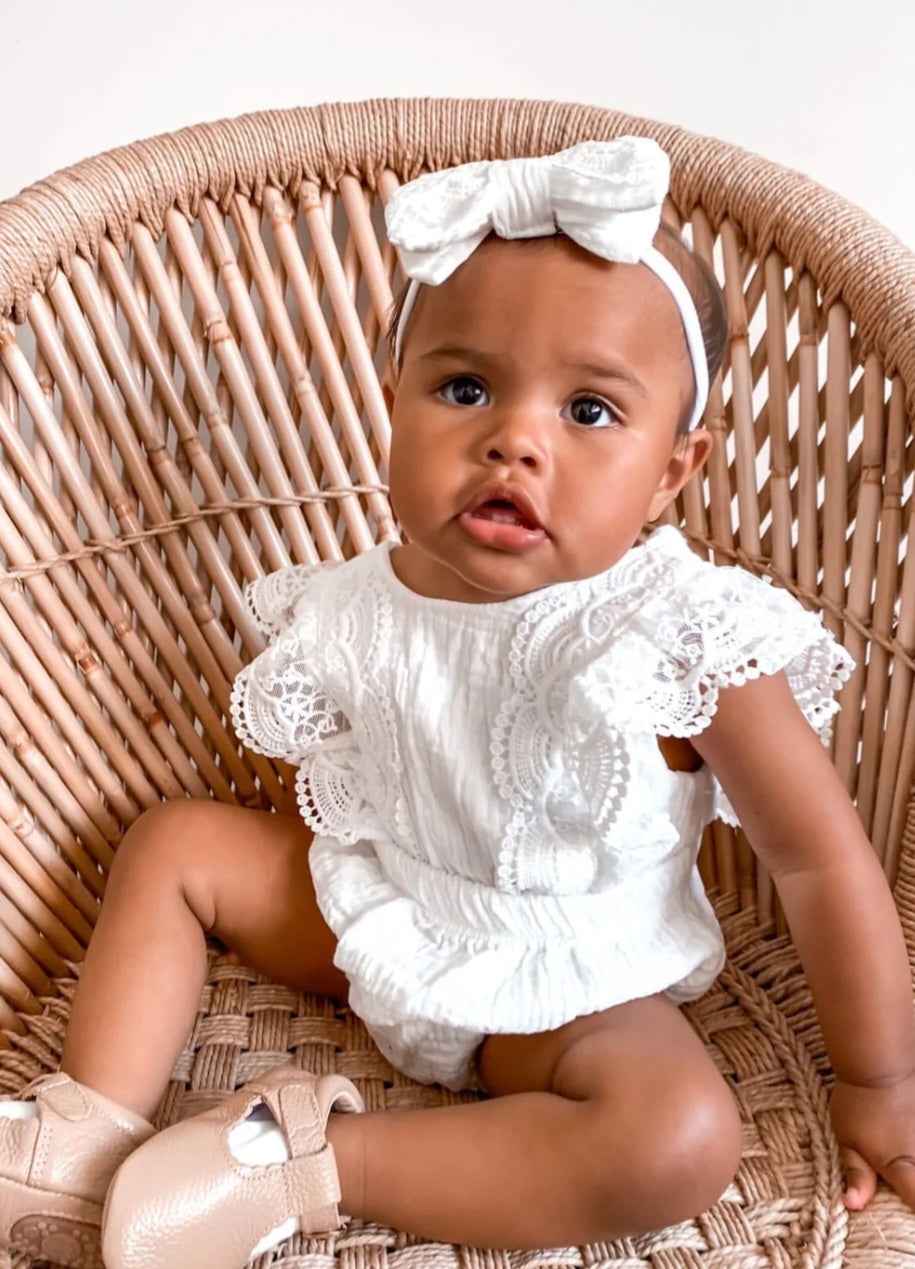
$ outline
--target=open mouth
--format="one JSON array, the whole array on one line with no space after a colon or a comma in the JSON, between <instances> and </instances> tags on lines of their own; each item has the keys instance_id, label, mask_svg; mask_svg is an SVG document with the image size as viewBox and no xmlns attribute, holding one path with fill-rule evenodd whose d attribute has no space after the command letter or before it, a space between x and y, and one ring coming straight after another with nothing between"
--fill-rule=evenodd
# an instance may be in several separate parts
<instances>
[{"instance_id":1,"label":"open mouth","mask_svg":"<svg viewBox=\"0 0 915 1269\"><path fill-rule=\"evenodd\" d=\"M477 492L477 496L457 518L464 533L477 544L491 549L513 553L523 553L540 547L549 537L540 521L531 499L525 490L518 485L491 482Z\"/></svg>"},{"instance_id":2,"label":"open mouth","mask_svg":"<svg viewBox=\"0 0 915 1269\"><path fill-rule=\"evenodd\" d=\"M541 527L534 517L520 508L512 501L506 498L491 498L477 506L471 513L474 518L488 521L499 524L512 525L531 530L537 529Z\"/></svg>"}]
</instances>

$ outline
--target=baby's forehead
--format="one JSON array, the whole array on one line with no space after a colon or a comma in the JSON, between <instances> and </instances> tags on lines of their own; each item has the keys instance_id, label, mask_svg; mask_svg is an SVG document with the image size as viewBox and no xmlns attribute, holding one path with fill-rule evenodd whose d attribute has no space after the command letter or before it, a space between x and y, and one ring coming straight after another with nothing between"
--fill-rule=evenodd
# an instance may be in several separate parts
<instances>
[{"instance_id":1,"label":"baby's forehead","mask_svg":"<svg viewBox=\"0 0 915 1269\"><path fill-rule=\"evenodd\" d=\"M562 233L528 238L505 239L491 233L443 285L453 282L458 283L479 282L480 278L496 271L509 272L517 276L525 274L538 275L548 271L571 276L578 274L589 275L595 279L608 278L620 271L615 264L588 251Z\"/></svg>"},{"instance_id":2,"label":"baby's forehead","mask_svg":"<svg viewBox=\"0 0 915 1269\"><path fill-rule=\"evenodd\" d=\"M415 328L432 325L439 329L495 320L506 310L515 310L522 318L535 315L542 321L568 316L578 308L590 314L624 314L628 319L657 321L659 314L667 314L674 334L679 330L679 317L666 289L645 266L612 263L587 251L562 234L506 241L491 234L453 274L437 287L421 286L409 322Z\"/></svg>"}]
</instances>

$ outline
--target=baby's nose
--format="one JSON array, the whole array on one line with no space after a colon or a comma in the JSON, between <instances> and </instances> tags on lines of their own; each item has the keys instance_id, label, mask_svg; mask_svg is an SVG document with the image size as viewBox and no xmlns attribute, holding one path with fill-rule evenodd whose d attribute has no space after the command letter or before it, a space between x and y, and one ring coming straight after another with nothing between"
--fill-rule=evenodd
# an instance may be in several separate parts
<instances>
[{"instance_id":1,"label":"baby's nose","mask_svg":"<svg viewBox=\"0 0 915 1269\"><path fill-rule=\"evenodd\" d=\"M504 417L490 438L486 459L493 463L518 463L530 467L539 467L545 459L548 442L544 429L532 415L520 413Z\"/></svg>"},{"instance_id":2,"label":"baby's nose","mask_svg":"<svg viewBox=\"0 0 915 1269\"><path fill-rule=\"evenodd\" d=\"M535 453L516 452L509 446L498 447L493 446L488 450L487 457L492 463L517 462L529 467L539 467L539 461Z\"/></svg>"}]
</instances>

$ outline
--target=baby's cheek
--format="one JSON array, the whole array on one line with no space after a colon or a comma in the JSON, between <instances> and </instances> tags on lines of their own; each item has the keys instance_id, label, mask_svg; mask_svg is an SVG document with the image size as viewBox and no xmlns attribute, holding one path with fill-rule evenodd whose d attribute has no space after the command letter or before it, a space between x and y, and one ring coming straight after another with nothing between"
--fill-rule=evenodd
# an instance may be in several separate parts
<instances>
[{"instance_id":1,"label":"baby's cheek","mask_svg":"<svg viewBox=\"0 0 915 1269\"><path fill-rule=\"evenodd\" d=\"M392 463L389 481L389 496L395 517L407 537L414 540L421 536L432 517L435 500L434 491L429 480L412 471L409 463L395 465Z\"/></svg>"},{"instance_id":2,"label":"baby's cheek","mask_svg":"<svg viewBox=\"0 0 915 1269\"><path fill-rule=\"evenodd\" d=\"M411 469L409 450L398 435L395 427L392 433L392 438L389 462L389 497L397 512L400 513L400 507L408 504L414 478Z\"/></svg>"}]
</instances>

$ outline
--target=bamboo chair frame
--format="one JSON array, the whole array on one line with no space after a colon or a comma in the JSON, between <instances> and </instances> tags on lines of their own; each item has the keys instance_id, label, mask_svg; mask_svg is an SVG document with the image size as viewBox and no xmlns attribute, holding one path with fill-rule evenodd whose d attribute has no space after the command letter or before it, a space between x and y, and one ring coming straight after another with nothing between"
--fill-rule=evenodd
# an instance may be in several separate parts
<instances>
[{"instance_id":1,"label":"bamboo chair frame","mask_svg":"<svg viewBox=\"0 0 915 1269\"><path fill-rule=\"evenodd\" d=\"M192 128L113 151L56 174L0 205L0 1020L0 1087L10 1092L57 1061L76 969L88 942L117 842L141 810L164 798L194 796L289 808L291 771L242 751L226 722L232 676L262 646L241 598L244 581L289 563L346 557L398 532L384 487L389 423L380 390L386 318L400 279L379 211L394 186L424 170L475 159L548 152L584 139L632 132L654 136L672 156L669 214L723 278L731 322L731 346L705 415L717 441L708 469L686 488L668 515L702 554L770 577L818 611L857 659L834 734L832 751L894 889L911 947L915 929L912 788L915 766L915 567L906 554L913 499L915 256L864 213L808 179L730 145L637 117L583 106L539 101L386 100L257 114ZM730 961L718 985L689 1011L742 1104L747 1134L744 1164L731 1192L705 1217L643 1240L548 1254L563 1266L915 1265L915 1218L884 1192L865 1215L847 1218L826 1110L829 1074L811 1005L771 887L741 835L717 823L707 833L699 863L726 930ZM215 955L197 1026L158 1113L161 1123L200 1109L285 1055L315 1070L339 1069L359 1080L371 1106L422 1105L456 1096L414 1086L389 1069L351 1014L268 983ZM471 1262L485 1253L436 1246L370 1226L326 1240L295 1239L261 1263L297 1267L317 1260ZM539 1263L544 1257L485 1255L486 1262Z\"/></svg>"}]
</instances>

